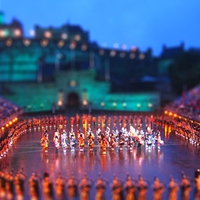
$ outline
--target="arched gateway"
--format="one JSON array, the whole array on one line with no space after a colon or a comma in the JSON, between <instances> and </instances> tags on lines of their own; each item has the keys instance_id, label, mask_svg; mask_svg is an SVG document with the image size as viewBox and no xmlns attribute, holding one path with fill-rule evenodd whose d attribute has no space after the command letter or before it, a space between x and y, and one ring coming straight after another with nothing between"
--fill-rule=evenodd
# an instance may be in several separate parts
<instances>
[{"instance_id":1,"label":"arched gateway","mask_svg":"<svg viewBox=\"0 0 200 200\"><path fill-rule=\"evenodd\" d=\"M80 106L80 102L79 95L75 92L70 92L69 94L68 92L66 99L67 97L67 107L70 108L78 108Z\"/></svg>"}]
</instances>

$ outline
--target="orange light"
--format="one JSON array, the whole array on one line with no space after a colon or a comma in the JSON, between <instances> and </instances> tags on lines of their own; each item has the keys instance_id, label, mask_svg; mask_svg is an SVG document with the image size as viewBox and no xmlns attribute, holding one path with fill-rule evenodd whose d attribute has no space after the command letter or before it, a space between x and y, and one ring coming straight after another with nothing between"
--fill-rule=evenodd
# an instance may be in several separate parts
<instances>
[{"instance_id":1,"label":"orange light","mask_svg":"<svg viewBox=\"0 0 200 200\"><path fill-rule=\"evenodd\" d=\"M174 114L174 117L177 117L177 114Z\"/></svg>"},{"instance_id":2,"label":"orange light","mask_svg":"<svg viewBox=\"0 0 200 200\"><path fill-rule=\"evenodd\" d=\"M12 122L12 121L10 121L9 123L11 126Z\"/></svg>"},{"instance_id":3,"label":"orange light","mask_svg":"<svg viewBox=\"0 0 200 200\"><path fill-rule=\"evenodd\" d=\"M19 118L15 118L15 121L19 120L17 119Z\"/></svg>"},{"instance_id":4,"label":"orange light","mask_svg":"<svg viewBox=\"0 0 200 200\"><path fill-rule=\"evenodd\" d=\"M0 129L4 130L4 127L3 127Z\"/></svg>"},{"instance_id":5,"label":"orange light","mask_svg":"<svg viewBox=\"0 0 200 200\"><path fill-rule=\"evenodd\" d=\"M163 112L166 114L168 114L168 111Z\"/></svg>"},{"instance_id":6,"label":"orange light","mask_svg":"<svg viewBox=\"0 0 200 200\"><path fill-rule=\"evenodd\" d=\"M170 117L172 114L170 111L169 113Z\"/></svg>"},{"instance_id":7,"label":"orange light","mask_svg":"<svg viewBox=\"0 0 200 200\"><path fill-rule=\"evenodd\" d=\"M11 121L15 122L15 119L14 119Z\"/></svg>"},{"instance_id":8,"label":"orange light","mask_svg":"<svg viewBox=\"0 0 200 200\"><path fill-rule=\"evenodd\" d=\"M10 126L8 125L10 124L6 124L6 127Z\"/></svg>"}]
</instances>

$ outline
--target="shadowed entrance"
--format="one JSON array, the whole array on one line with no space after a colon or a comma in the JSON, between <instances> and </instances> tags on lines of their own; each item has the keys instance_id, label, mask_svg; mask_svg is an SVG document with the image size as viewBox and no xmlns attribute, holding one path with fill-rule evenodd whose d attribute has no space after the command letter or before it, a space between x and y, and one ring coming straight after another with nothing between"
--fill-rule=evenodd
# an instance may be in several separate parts
<instances>
[{"instance_id":1,"label":"shadowed entrance","mask_svg":"<svg viewBox=\"0 0 200 200\"><path fill-rule=\"evenodd\" d=\"M79 108L80 105L79 96L76 92L69 92L71 93L67 94L67 107L70 108Z\"/></svg>"}]
</instances>

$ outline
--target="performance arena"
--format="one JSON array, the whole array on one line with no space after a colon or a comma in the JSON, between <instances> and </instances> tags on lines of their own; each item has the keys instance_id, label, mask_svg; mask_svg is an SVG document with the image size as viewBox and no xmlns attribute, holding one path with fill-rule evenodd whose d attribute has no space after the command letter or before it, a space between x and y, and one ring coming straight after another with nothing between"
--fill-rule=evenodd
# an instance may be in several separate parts
<instances>
[{"instance_id":1,"label":"performance arena","mask_svg":"<svg viewBox=\"0 0 200 200\"><path fill-rule=\"evenodd\" d=\"M0 98L1 117L0 148L0 199L32 199L30 200L43 199L94 199L98 200L107 199L137 199L141 200L148 199L168 199L172 200L181 199L199 199L200 188L199 169L200 164L199 155L199 124L200 126L198 115L193 115L185 110L190 106L179 99L171 104L161 113L109 112L103 111L87 113L43 114L45 113L28 115L21 109L6 99Z\"/></svg>"}]
</instances>

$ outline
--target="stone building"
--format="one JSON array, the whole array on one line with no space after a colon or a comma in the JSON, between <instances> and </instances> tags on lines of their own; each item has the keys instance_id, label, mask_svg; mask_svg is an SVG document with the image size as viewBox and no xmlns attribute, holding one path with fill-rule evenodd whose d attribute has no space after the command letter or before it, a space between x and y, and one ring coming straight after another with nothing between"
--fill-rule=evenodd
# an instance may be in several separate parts
<instances>
[{"instance_id":1,"label":"stone building","mask_svg":"<svg viewBox=\"0 0 200 200\"><path fill-rule=\"evenodd\" d=\"M23 36L17 37L0 35L0 77L1 91L4 96L13 101L27 110L37 111L51 109L52 104L56 104L57 108L63 109L74 106L82 108L92 104L93 109L119 110L142 111L152 111L160 106L160 96L156 89L156 82L146 77L156 77L156 65L150 48L145 52L141 52L138 48L134 47L129 50L102 48L95 42L90 41L88 31L83 30L80 26L65 24L60 27L51 27L43 28L35 25L34 35L31 39ZM12 23L7 25L3 24L0 25L0 31L4 31L5 26L15 30L15 26ZM23 33L21 26L21 33Z\"/></svg>"}]
</instances>

